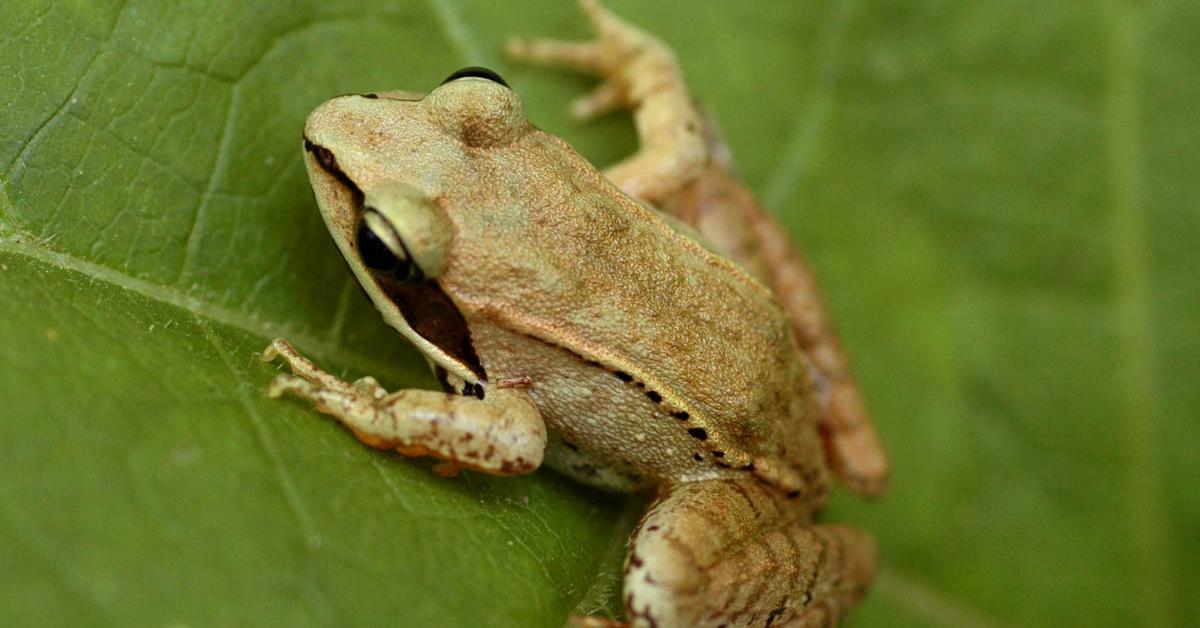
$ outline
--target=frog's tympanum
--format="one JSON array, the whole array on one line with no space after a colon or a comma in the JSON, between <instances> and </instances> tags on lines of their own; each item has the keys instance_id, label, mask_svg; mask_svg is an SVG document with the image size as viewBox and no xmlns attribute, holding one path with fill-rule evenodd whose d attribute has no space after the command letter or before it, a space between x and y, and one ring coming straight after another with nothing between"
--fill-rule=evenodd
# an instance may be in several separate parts
<instances>
[{"instance_id":1,"label":"frog's tympanum","mask_svg":"<svg viewBox=\"0 0 1200 628\"><path fill-rule=\"evenodd\" d=\"M481 68L461 69L429 93L385 92L337 97L317 107L303 130L306 165L323 218L342 255L384 319L425 355L446 391L408 390L388 392L369 376L349 384L319 369L280 338L264 352L264 360L283 359L293 372L275 377L270 395L295 394L335 417L367 445L442 460L434 469L447 474L462 468L502 475L531 473L544 463L580 481L615 491L652 491L654 499L632 534L624 574L625 621L634 626L813 626L834 624L867 589L876 565L872 539L855 528L814 522L835 477L856 494L876 495L885 485L887 464L809 269L791 247L784 233L732 174L727 151L688 91L673 54L662 42L615 17L594 1L583 0L597 37L587 42L510 40L505 50L513 59L568 67L600 77L600 87L573 106L582 119L620 107L632 111L641 143L637 153L601 173L563 141L530 125L517 94L497 73ZM577 618L581 624L603 625L606 620Z\"/></svg>"}]
</instances>

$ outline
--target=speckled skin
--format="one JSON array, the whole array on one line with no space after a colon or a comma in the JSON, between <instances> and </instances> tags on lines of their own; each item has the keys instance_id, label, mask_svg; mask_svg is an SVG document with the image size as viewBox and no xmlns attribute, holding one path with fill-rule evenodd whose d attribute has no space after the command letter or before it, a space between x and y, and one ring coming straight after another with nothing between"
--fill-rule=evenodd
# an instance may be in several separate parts
<instances>
[{"instance_id":1,"label":"speckled skin","mask_svg":"<svg viewBox=\"0 0 1200 628\"><path fill-rule=\"evenodd\" d=\"M585 116L615 105L633 109L644 148L602 175L564 142L529 125L516 93L490 76L468 76L448 82L426 96L397 92L335 98L311 113L305 129L306 162L316 196L332 236L384 319L425 353L448 392L404 391L389 394L368 377L350 385L317 369L282 340L274 341L263 359L284 358L294 374L277 376L270 393L303 396L347 425L367 445L442 458L444 473L465 467L498 474L527 473L545 462L585 482L615 490L657 489L658 496L633 536L625 583L627 619L633 625L831 625L865 590L873 572L874 550L869 538L851 528L815 525L812 518L830 491L830 466L852 489L869 494L882 488L887 463L861 410L840 399L858 396L807 269L721 161L709 158L718 145L695 107L668 48L589 1L584 3L599 36L595 42L510 41L508 53L527 60L566 64L599 74L606 82L575 108ZM360 250L364 229L401 262L385 271Z\"/></svg>"}]
</instances>

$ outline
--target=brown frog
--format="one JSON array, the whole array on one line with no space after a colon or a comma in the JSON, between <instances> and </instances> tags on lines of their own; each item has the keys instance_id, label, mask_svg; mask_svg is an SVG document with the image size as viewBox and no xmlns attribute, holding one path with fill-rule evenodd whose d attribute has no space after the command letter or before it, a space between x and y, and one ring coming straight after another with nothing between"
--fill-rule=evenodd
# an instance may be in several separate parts
<instances>
[{"instance_id":1,"label":"brown frog","mask_svg":"<svg viewBox=\"0 0 1200 628\"><path fill-rule=\"evenodd\" d=\"M663 43L587 0L581 3L598 36L590 42L509 41L506 51L519 60L568 66L601 77L600 87L572 108L583 119L617 107L632 109L642 147L636 154L601 173L561 140L530 125L517 95L496 73L479 67L460 70L427 95L393 92L338 97L319 106L307 120L304 137L305 161L322 215L342 254L383 318L426 356L447 392L404 390L389 393L368 376L350 384L320 370L280 338L262 356L286 360L293 374L276 376L269 394L302 396L343 423L367 445L440 458L441 474L465 468L501 475L530 473L545 463L588 484L617 491L654 491L655 499L633 532L625 570L624 597L628 624L639 626L832 625L866 591L875 567L872 539L854 528L813 522L837 475L856 494L875 495L884 487L887 464L808 269L777 226L732 174L726 151L694 103L673 54ZM580 618L579 623L602 625L606 620Z\"/></svg>"}]
</instances>

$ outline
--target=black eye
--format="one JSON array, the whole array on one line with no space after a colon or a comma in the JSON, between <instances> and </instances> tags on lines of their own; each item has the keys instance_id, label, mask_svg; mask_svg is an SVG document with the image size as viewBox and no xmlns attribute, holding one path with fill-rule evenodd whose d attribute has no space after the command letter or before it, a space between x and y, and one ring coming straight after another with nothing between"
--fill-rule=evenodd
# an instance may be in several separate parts
<instances>
[{"instance_id":1,"label":"black eye","mask_svg":"<svg viewBox=\"0 0 1200 628\"><path fill-rule=\"evenodd\" d=\"M470 77L482 78L497 83L506 87L509 87L508 83L498 74L492 70L484 67L476 66L469 66L461 69L455 72L443 81L442 85L461 78Z\"/></svg>"},{"instance_id":2,"label":"black eye","mask_svg":"<svg viewBox=\"0 0 1200 628\"><path fill-rule=\"evenodd\" d=\"M355 239L359 257L363 263L376 274L403 282L418 282L424 280L422 272L412 260L406 246L393 227L377 210L367 207L362 213L356 230Z\"/></svg>"},{"instance_id":3,"label":"black eye","mask_svg":"<svg viewBox=\"0 0 1200 628\"><path fill-rule=\"evenodd\" d=\"M366 266L374 270L383 271L390 271L400 266L400 261L386 245L365 222L360 222L357 230L356 239L358 251L361 258Z\"/></svg>"}]
</instances>

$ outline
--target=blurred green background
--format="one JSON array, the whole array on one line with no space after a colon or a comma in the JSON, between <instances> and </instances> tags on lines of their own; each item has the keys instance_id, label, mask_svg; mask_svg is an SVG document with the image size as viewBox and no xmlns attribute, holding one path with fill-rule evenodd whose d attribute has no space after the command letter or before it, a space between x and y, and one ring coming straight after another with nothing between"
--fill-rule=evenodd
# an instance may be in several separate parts
<instances>
[{"instance_id":1,"label":"blurred green background","mask_svg":"<svg viewBox=\"0 0 1200 628\"><path fill-rule=\"evenodd\" d=\"M385 327L351 281L321 224L300 164L300 127L311 107L335 94L401 88L427 91L458 66L481 63L499 69L520 93L535 124L565 137L596 164L608 164L634 150L633 128L623 115L580 126L565 118L565 105L591 83L568 73L513 67L496 52L505 34L586 37L586 25L570 2L232 0L209 2L11 0L0 6L0 614L7 625L560 625L569 613L613 608L623 543L641 504L580 488L547 473L523 479L436 478L429 463L369 451L300 404L269 402L262 392L274 371L253 356L273 336L284 335L335 372L377 375L387 387L433 385L417 355ZM1183 626L1200 622L1193 596L1200 577L1198 438L1200 181L1200 4L1180 2L904 1L714 2L612 0L614 9L673 44L698 96L720 121L748 183L788 227L816 266L895 467L891 492L873 504L838 495L825 518L865 525L880 541L884 565L876 588L848 622L854 626Z\"/></svg>"}]
</instances>

